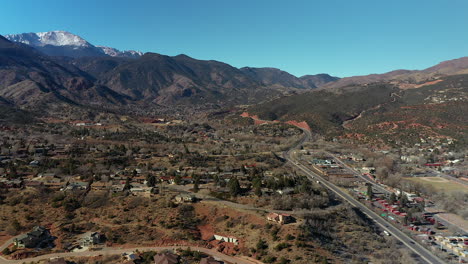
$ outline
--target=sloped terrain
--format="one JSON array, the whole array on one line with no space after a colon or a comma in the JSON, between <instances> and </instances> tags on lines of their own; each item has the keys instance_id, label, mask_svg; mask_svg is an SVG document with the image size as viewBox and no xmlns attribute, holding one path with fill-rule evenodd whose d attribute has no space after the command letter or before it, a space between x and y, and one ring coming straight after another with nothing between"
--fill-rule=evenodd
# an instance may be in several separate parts
<instances>
[{"instance_id":1,"label":"sloped terrain","mask_svg":"<svg viewBox=\"0 0 468 264\"><path fill-rule=\"evenodd\" d=\"M338 90L325 90L306 93L278 99L274 101L252 107L249 111L254 114L258 114L260 118L272 120L306 120L312 130L330 136L343 136L357 139L372 140L378 141L382 139L387 143L398 141L412 141L417 140L421 137L448 137L460 140L466 140L466 133L468 120L466 116L468 95L468 75L446 76L437 82L411 89L400 89L398 85L391 83L372 84L363 86L351 86Z\"/></svg>"}]
</instances>

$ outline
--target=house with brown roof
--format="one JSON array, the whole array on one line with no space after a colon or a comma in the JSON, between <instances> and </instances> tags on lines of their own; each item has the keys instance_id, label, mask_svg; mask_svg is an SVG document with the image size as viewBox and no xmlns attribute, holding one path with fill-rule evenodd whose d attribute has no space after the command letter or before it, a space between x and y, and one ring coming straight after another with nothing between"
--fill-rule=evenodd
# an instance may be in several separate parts
<instances>
[{"instance_id":1,"label":"house with brown roof","mask_svg":"<svg viewBox=\"0 0 468 264\"><path fill-rule=\"evenodd\" d=\"M283 214L273 213L274 212L270 213L266 216L267 220L275 222L281 224L285 224L290 223L294 221L294 219L291 215L287 214Z\"/></svg>"},{"instance_id":2,"label":"house with brown roof","mask_svg":"<svg viewBox=\"0 0 468 264\"><path fill-rule=\"evenodd\" d=\"M154 263L157 264L178 264L179 262L179 256L175 254L167 252L165 253L158 254L154 256Z\"/></svg>"}]
</instances>

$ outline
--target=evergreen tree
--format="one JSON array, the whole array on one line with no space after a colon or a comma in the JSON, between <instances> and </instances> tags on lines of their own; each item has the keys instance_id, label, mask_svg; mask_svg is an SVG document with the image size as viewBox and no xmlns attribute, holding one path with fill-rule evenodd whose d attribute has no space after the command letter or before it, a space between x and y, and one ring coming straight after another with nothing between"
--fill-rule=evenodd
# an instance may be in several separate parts
<instances>
[{"instance_id":1,"label":"evergreen tree","mask_svg":"<svg viewBox=\"0 0 468 264\"><path fill-rule=\"evenodd\" d=\"M199 191L199 185L198 181L199 180L195 181L193 191L196 193L200 192Z\"/></svg>"},{"instance_id":2,"label":"evergreen tree","mask_svg":"<svg viewBox=\"0 0 468 264\"><path fill-rule=\"evenodd\" d=\"M147 178L147 186L150 187L154 187L156 184L156 177L153 175L148 175Z\"/></svg>"},{"instance_id":3,"label":"evergreen tree","mask_svg":"<svg viewBox=\"0 0 468 264\"><path fill-rule=\"evenodd\" d=\"M262 196L262 191L260 186L256 186L254 189L255 196L256 194L258 197Z\"/></svg>"},{"instance_id":4,"label":"evergreen tree","mask_svg":"<svg viewBox=\"0 0 468 264\"><path fill-rule=\"evenodd\" d=\"M390 204L394 204L395 203L397 198L395 194L395 193L392 192L390 196L389 201Z\"/></svg>"},{"instance_id":5,"label":"evergreen tree","mask_svg":"<svg viewBox=\"0 0 468 264\"><path fill-rule=\"evenodd\" d=\"M179 174L175 176L174 182L175 184L180 185L182 183L182 179L180 175Z\"/></svg>"},{"instance_id":6,"label":"evergreen tree","mask_svg":"<svg viewBox=\"0 0 468 264\"><path fill-rule=\"evenodd\" d=\"M406 194L402 193L400 197L400 204L402 207L406 207L409 202L408 198Z\"/></svg>"},{"instance_id":7,"label":"evergreen tree","mask_svg":"<svg viewBox=\"0 0 468 264\"><path fill-rule=\"evenodd\" d=\"M130 177L127 177L123 190L124 191L129 191L131 188L132 187L130 183Z\"/></svg>"},{"instance_id":8,"label":"evergreen tree","mask_svg":"<svg viewBox=\"0 0 468 264\"><path fill-rule=\"evenodd\" d=\"M240 194L241 192L241 188L238 179L235 177L234 177L230 179L229 183L229 187L230 193L232 196L236 196Z\"/></svg>"},{"instance_id":9,"label":"evergreen tree","mask_svg":"<svg viewBox=\"0 0 468 264\"><path fill-rule=\"evenodd\" d=\"M9 180L14 179L16 179L18 176L16 167L13 162L10 162L8 166L8 170L9 170L7 177Z\"/></svg>"},{"instance_id":10,"label":"evergreen tree","mask_svg":"<svg viewBox=\"0 0 468 264\"><path fill-rule=\"evenodd\" d=\"M252 183L254 188L254 192L259 198L262 194L261 188L262 184L261 179L258 177L257 177L253 179L253 183Z\"/></svg>"},{"instance_id":11,"label":"evergreen tree","mask_svg":"<svg viewBox=\"0 0 468 264\"><path fill-rule=\"evenodd\" d=\"M371 199L373 198L373 191L372 186L373 185L369 184L367 186L367 194L370 200Z\"/></svg>"}]
</instances>

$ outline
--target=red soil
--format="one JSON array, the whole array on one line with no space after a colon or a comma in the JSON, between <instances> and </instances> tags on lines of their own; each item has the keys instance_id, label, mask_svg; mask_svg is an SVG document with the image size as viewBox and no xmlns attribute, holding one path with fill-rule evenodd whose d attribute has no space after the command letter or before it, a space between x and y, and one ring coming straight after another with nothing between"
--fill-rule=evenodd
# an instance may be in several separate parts
<instances>
[{"instance_id":1,"label":"red soil","mask_svg":"<svg viewBox=\"0 0 468 264\"><path fill-rule=\"evenodd\" d=\"M267 123L280 123L280 121L276 120L270 121L266 120L262 120L256 115L251 115L247 112L244 112L239 116L244 117L245 117L253 119L255 125L259 125ZM290 120L285 122L284 123L295 126L299 128L311 131L311 129L307 122L303 121L299 122L301 121Z\"/></svg>"}]
</instances>

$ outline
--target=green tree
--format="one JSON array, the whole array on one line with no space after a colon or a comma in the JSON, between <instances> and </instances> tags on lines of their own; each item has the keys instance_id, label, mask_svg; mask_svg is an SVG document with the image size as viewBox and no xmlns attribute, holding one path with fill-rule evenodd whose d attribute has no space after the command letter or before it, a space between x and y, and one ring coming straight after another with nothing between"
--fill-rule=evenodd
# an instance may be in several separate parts
<instances>
[{"instance_id":1,"label":"green tree","mask_svg":"<svg viewBox=\"0 0 468 264\"><path fill-rule=\"evenodd\" d=\"M256 249L259 251L264 250L268 248L268 244L263 239L259 239L259 240L256 245Z\"/></svg>"},{"instance_id":2,"label":"green tree","mask_svg":"<svg viewBox=\"0 0 468 264\"><path fill-rule=\"evenodd\" d=\"M129 191L131 188L132 187L130 183L130 177L127 177L123 190L124 191Z\"/></svg>"},{"instance_id":3,"label":"green tree","mask_svg":"<svg viewBox=\"0 0 468 264\"><path fill-rule=\"evenodd\" d=\"M403 207L407 207L407 205L409 202L408 198L406 194L402 192L399 200L400 201L400 205Z\"/></svg>"},{"instance_id":4,"label":"green tree","mask_svg":"<svg viewBox=\"0 0 468 264\"><path fill-rule=\"evenodd\" d=\"M10 162L8 166L8 172L7 177L9 180L18 178L17 169L14 163L12 162Z\"/></svg>"},{"instance_id":5,"label":"green tree","mask_svg":"<svg viewBox=\"0 0 468 264\"><path fill-rule=\"evenodd\" d=\"M182 179L180 175L179 174L175 176L174 181L175 184L180 185L182 183Z\"/></svg>"},{"instance_id":6,"label":"green tree","mask_svg":"<svg viewBox=\"0 0 468 264\"><path fill-rule=\"evenodd\" d=\"M392 192L390 196L389 201L390 204L394 204L396 202L397 198L395 194L395 193Z\"/></svg>"},{"instance_id":7,"label":"green tree","mask_svg":"<svg viewBox=\"0 0 468 264\"><path fill-rule=\"evenodd\" d=\"M9 247L5 248L2 252L3 255L7 255L11 254L11 252L9 248L7 248Z\"/></svg>"},{"instance_id":8,"label":"green tree","mask_svg":"<svg viewBox=\"0 0 468 264\"><path fill-rule=\"evenodd\" d=\"M253 184L255 196L256 194L259 198L262 194L261 188L262 184L261 179L259 177L256 177L255 179L254 177Z\"/></svg>"},{"instance_id":9,"label":"green tree","mask_svg":"<svg viewBox=\"0 0 468 264\"><path fill-rule=\"evenodd\" d=\"M373 198L373 189L371 184L367 184L367 194L370 200L371 199Z\"/></svg>"},{"instance_id":10,"label":"green tree","mask_svg":"<svg viewBox=\"0 0 468 264\"><path fill-rule=\"evenodd\" d=\"M255 188L254 186L254 191L255 195L259 197L262 196L262 191L260 186L256 186Z\"/></svg>"},{"instance_id":11,"label":"green tree","mask_svg":"<svg viewBox=\"0 0 468 264\"><path fill-rule=\"evenodd\" d=\"M67 199L66 198L63 202L63 206L64 208L67 212L71 212L75 210L76 209L80 208L81 206L80 202L76 199L72 197Z\"/></svg>"},{"instance_id":12,"label":"green tree","mask_svg":"<svg viewBox=\"0 0 468 264\"><path fill-rule=\"evenodd\" d=\"M150 174L150 175L147 176L147 186L150 187L154 187L156 184L156 178L155 176Z\"/></svg>"},{"instance_id":13,"label":"green tree","mask_svg":"<svg viewBox=\"0 0 468 264\"><path fill-rule=\"evenodd\" d=\"M194 184L193 192L198 193L199 191L199 184L197 179Z\"/></svg>"},{"instance_id":14,"label":"green tree","mask_svg":"<svg viewBox=\"0 0 468 264\"><path fill-rule=\"evenodd\" d=\"M241 193L241 188L238 180L236 177L232 177L229 182L229 186L230 194L235 197Z\"/></svg>"}]
</instances>

